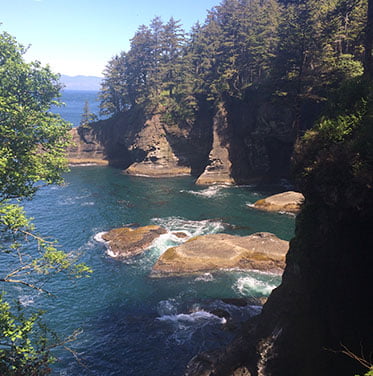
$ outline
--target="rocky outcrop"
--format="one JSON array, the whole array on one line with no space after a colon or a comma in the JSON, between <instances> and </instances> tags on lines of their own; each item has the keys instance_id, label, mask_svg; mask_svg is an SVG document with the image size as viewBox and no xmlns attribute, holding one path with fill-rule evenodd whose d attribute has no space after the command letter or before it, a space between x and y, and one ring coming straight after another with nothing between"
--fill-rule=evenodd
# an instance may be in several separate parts
<instances>
[{"instance_id":1,"label":"rocky outcrop","mask_svg":"<svg viewBox=\"0 0 373 376\"><path fill-rule=\"evenodd\" d=\"M304 200L304 197L302 193L291 191L286 192L270 196L264 199L259 200L254 203L253 207L257 209L266 211L275 212L285 212L297 214L300 211L301 205Z\"/></svg>"},{"instance_id":2,"label":"rocky outcrop","mask_svg":"<svg viewBox=\"0 0 373 376\"><path fill-rule=\"evenodd\" d=\"M296 136L294 130L294 110L279 100L275 101L269 94L250 88L244 98L226 98L215 106L205 98L197 98L196 111L191 119L175 120L165 115L165 108L156 107L151 111L143 105L137 105L124 113L120 113L107 120L103 120L90 124L90 128L80 128L73 130L75 146L69 149L70 162L87 162L93 158L98 163L106 160L110 165L120 167L129 174L156 177L164 177L184 175L191 175L197 178L196 182L201 185L255 183L263 181L277 181L281 178L289 178L290 160ZM312 120L318 110L310 112L305 105L303 112Z\"/></svg>"},{"instance_id":3,"label":"rocky outcrop","mask_svg":"<svg viewBox=\"0 0 373 376\"><path fill-rule=\"evenodd\" d=\"M269 233L256 233L252 235L243 237L226 234L215 234L200 236L192 239L178 246L168 249L158 260L152 270L152 277L161 277L193 273L208 272L232 268L236 268L248 270L258 270L270 272L281 272L285 264L285 256L288 249L288 242L280 239L274 235Z\"/></svg>"},{"instance_id":4,"label":"rocky outcrop","mask_svg":"<svg viewBox=\"0 0 373 376\"><path fill-rule=\"evenodd\" d=\"M231 175L231 168L232 164L229 158L229 145L223 135L227 130L228 125L227 122L227 113L223 106L221 105L214 119L213 130L213 141L212 148L209 155L209 162L204 171L199 177L196 182L197 185L227 184L234 184L234 180Z\"/></svg>"},{"instance_id":5,"label":"rocky outcrop","mask_svg":"<svg viewBox=\"0 0 373 376\"><path fill-rule=\"evenodd\" d=\"M111 230L108 232L103 234L102 238L107 244L110 250L110 255L114 257L131 257L140 254L146 250L156 238L168 231L159 226L153 225L133 229L125 227Z\"/></svg>"},{"instance_id":6,"label":"rocky outcrop","mask_svg":"<svg viewBox=\"0 0 373 376\"><path fill-rule=\"evenodd\" d=\"M160 116L156 115L149 120L145 122L144 126L137 134L133 142L129 147L129 151L137 150L141 150L146 154L141 162L136 162L130 165L124 172L130 175L156 177L167 177L192 174L190 166L183 166L181 161L175 154L167 138L167 133L160 120Z\"/></svg>"},{"instance_id":7,"label":"rocky outcrop","mask_svg":"<svg viewBox=\"0 0 373 376\"><path fill-rule=\"evenodd\" d=\"M195 357L188 367L185 375L192 376L200 375L231 376L237 368L246 367L253 376L296 376L363 375L368 371L359 360L360 356L370 364L373 351L372 332L372 318L371 295L372 253L373 245L371 231L373 220L373 174L372 133L373 109L372 96L367 94L367 99L362 101L355 95L360 89L353 87L350 92L343 86L343 95L348 104L348 113L351 117L352 102L356 101L357 113L361 116L361 103L366 102L366 112L354 123L346 123L346 129L341 126L347 119L338 114L309 133L297 146L294 158L298 184L305 197L301 212L297 215L295 238L291 241L281 285L272 291L260 315L250 322L239 337L228 348Z\"/></svg>"},{"instance_id":8,"label":"rocky outcrop","mask_svg":"<svg viewBox=\"0 0 373 376\"><path fill-rule=\"evenodd\" d=\"M129 111L117 115L109 119L91 123L89 128L79 127L71 131L74 139L74 145L68 149L68 157L71 163L85 163L93 159L98 162L103 161L111 165L122 168L127 174L154 177L164 177L200 174L206 165L212 139L211 132L212 117L209 110L205 109L202 103L199 111L196 115L196 125L184 124L175 125L163 123L161 113L150 114L141 106L135 106Z\"/></svg>"},{"instance_id":9,"label":"rocky outcrop","mask_svg":"<svg viewBox=\"0 0 373 376\"><path fill-rule=\"evenodd\" d=\"M68 161L70 165L85 165L89 164L102 165L106 165L110 162L108 162L104 146L101 143L98 138L87 128L80 127L78 128L73 128L70 132L72 138L72 142L70 146L67 151L68 155Z\"/></svg>"}]
</instances>

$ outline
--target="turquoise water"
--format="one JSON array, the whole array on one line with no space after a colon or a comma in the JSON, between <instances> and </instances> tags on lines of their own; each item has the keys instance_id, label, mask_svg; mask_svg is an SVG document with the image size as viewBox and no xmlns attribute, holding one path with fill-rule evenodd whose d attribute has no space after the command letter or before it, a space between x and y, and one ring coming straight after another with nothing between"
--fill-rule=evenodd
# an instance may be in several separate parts
<instances>
[{"instance_id":1,"label":"turquoise water","mask_svg":"<svg viewBox=\"0 0 373 376\"><path fill-rule=\"evenodd\" d=\"M70 122L75 126L78 126L81 120L84 108L85 102L88 102L90 112L96 114L94 115L99 116L99 97L98 99L99 92L95 91L77 90L63 90L62 95L60 99L65 105L61 107L53 107L51 112L60 113L62 117L66 120Z\"/></svg>"},{"instance_id":2,"label":"turquoise water","mask_svg":"<svg viewBox=\"0 0 373 376\"><path fill-rule=\"evenodd\" d=\"M55 354L60 358L53 371L53 375L142 375L157 376L182 375L187 362L199 352L220 347L229 342L237 333L225 325L223 319L210 313L219 308L229 312L236 327L249 317L259 312L260 308L255 306L237 307L222 302L221 298L266 296L281 281L279 276L260 273L233 271L178 278L150 279L149 273L158 256L169 247L181 242L169 232L184 230L190 236L219 232L246 235L259 231L269 231L284 239L291 239L294 229L294 218L286 215L258 212L247 206L272 191L259 191L254 187L196 187L192 178L154 179L127 176L112 167L74 167L65 177L65 185L41 188L33 200L25 203L28 214L35 218L35 224L43 236L57 238L61 247L66 251L75 253L94 270L92 277L74 282L58 278L44 285L56 294L58 298L46 298L29 290L19 291L22 304L34 308L47 305L49 312L45 317L49 324L65 337L79 327L83 331L71 346L82 362L78 363L70 352L60 350ZM170 231L160 237L145 254L126 261L110 258L104 244L96 240L99 233L134 222L139 225L160 224Z\"/></svg>"}]
</instances>

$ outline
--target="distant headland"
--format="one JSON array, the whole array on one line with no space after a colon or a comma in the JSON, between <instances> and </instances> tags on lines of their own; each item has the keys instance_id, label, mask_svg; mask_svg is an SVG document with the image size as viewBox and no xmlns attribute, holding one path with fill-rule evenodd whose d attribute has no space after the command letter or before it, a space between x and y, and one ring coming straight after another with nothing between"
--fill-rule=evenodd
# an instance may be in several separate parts
<instances>
[{"instance_id":1,"label":"distant headland","mask_svg":"<svg viewBox=\"0 0 373 376\"><path fill-rule=\"evenodd\" d=\"M100 86L102 79L101 77L80 75L76 76L61 75L60 81L61 81L64 86L64 89L69 90L87 90L98 91L100 88Z\"/></svg>"}]
</instances>

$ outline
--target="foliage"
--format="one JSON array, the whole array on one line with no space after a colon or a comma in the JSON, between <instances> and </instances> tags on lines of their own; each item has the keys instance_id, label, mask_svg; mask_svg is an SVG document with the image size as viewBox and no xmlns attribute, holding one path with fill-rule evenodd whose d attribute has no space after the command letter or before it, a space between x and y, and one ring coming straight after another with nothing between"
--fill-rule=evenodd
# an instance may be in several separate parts
<instances>
[{"instance_id":1,"label":"foliage","mask_svg":"<svg viewBox=\"0 0 373 376\"><path fill-rule=\"evenodd\" d=\"M25 317L21 307L18 305L16 314L13 314L9 303L4 301L1 296L0 303L0 320L1 336L0 367L0 371L2 375L45 375L51 373L48 364L54 361L47 349L45 333L38 336L39 340L34 345L30 339L30 333L36 329L45 332L39 320L42 312L35 313L28 317Z\"/></svg>"},{"instance_id":2,"label":"foliage","mask_svg":"<svg viewBox=\"0 0 373 376\"><path fill-rule=\"evenodd\" d=\"M74 258L58 249L55 242L46 240L36 234L31 220L27 218L23 209L20 205L20 199L30 199L38 188L45 184L62 183L61 172L66 170L65 149L70 140L68 132L70 124L62 120L60 116L50 112L51 105L58 105L59 91L61 87L58 76L52 73L48 67L42 67L39 62L26 63L23 58L26 49L7 33L1 33L0 38L0 231L1 243L0 252L2 263L9 268L0 279L3 284L3 292L8 291L7 297L0 295L0 375L43 375L49 372L48 363L52 360L49 351L56 344L49 341L45 335L46 329L40 321L42 312L32 312L28 314L20 304L12 305L12 286L16 285L51 294L43 289L40 283L47 276L52 276L62 272L70 276L83 276L91 271L83 264L76 263Z\"/></svg>"},{"instance_id":3,"label":"foliage","mask_svg":"<svg viewBox=\"0 0 373 376\"><path fill-rule=\"evenodd\" d=\"M94 113L90 112L89 103L88 101L85 101L85 105L84 105L82 117L80 122L80 126L85 127L85 128L89 127L89 124L97 120L97 116Z\"/></svg>"},{"instance_id":4,"label":"foliage","mask_svg":"<svg viewBox=\"0 0 373 376\"><path fill-rule=\"evenodd\" d=\"M132 39L129 51L123 52L108 63L101 95L101 112L112 115L128 110L136 104L144 104L150 113L160 112L166 122L193 124L198 106L198 98L204 98L216 104L229 97L244 101L246 96L254 95L253 88L271 93L274 99L293 109L295 116L294 128L301 133L300 114L303 103L321 103L326 101L330 94L342 81L360 76L363 72L364 44L363 32L366 22L367 0L306 0L296 1L274 0L225 0L210 10L203 25L196 24L189 35L185 34L178 22L171 18L165 25L160 18L153 19L149 26L141 25Z\"/></svg>"},{"instance_id":5,"label":"foliage","mask_svg":"<svg viewBox=\"0 0 373 376\"><path fill-rule=\"evenodd\" d=\"M342 211L348 207L364 212L373 202L372 194L373 174L373 88L371 83L360 80L355 81L349 85L343 85L341 90L348 103L347 107L331 105L333 112L322 118L314 128L306 133L295 149L295 165L294 169L300 187L306 196L310 194L319 198L326 206L334 208L335 212ZM339 99L342 95L335 95Z\"/></svg>"}]
</instances>

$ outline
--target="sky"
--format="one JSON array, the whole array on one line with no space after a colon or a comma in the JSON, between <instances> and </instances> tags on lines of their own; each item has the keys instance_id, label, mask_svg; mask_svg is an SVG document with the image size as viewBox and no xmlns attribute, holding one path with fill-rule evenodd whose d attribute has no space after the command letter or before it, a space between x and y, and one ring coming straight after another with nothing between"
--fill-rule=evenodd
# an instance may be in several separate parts
<instances>
[{"instance_id":1,"label":"sky","mask_svg":"<svg viewBox=\"0 0 373 376\"><path fill-rule=\"evenodd\" d=\"M68 0L0 0L0 32L5 31L14 36L18 42L26 46L30 45L29 49L25 56L26 61L37 60L44 64L49 64L54 72L74 76L78 75L95 76L101 76L107 62L118 53L129 49L130 41L139 26L143 24L148 25L155 16L160 16L166 23L171 16L180 21L186 31L190 31L191 27L198 21L203 23L209 9L219 4L221 0Z\"/></svg>"}]
</instances>

